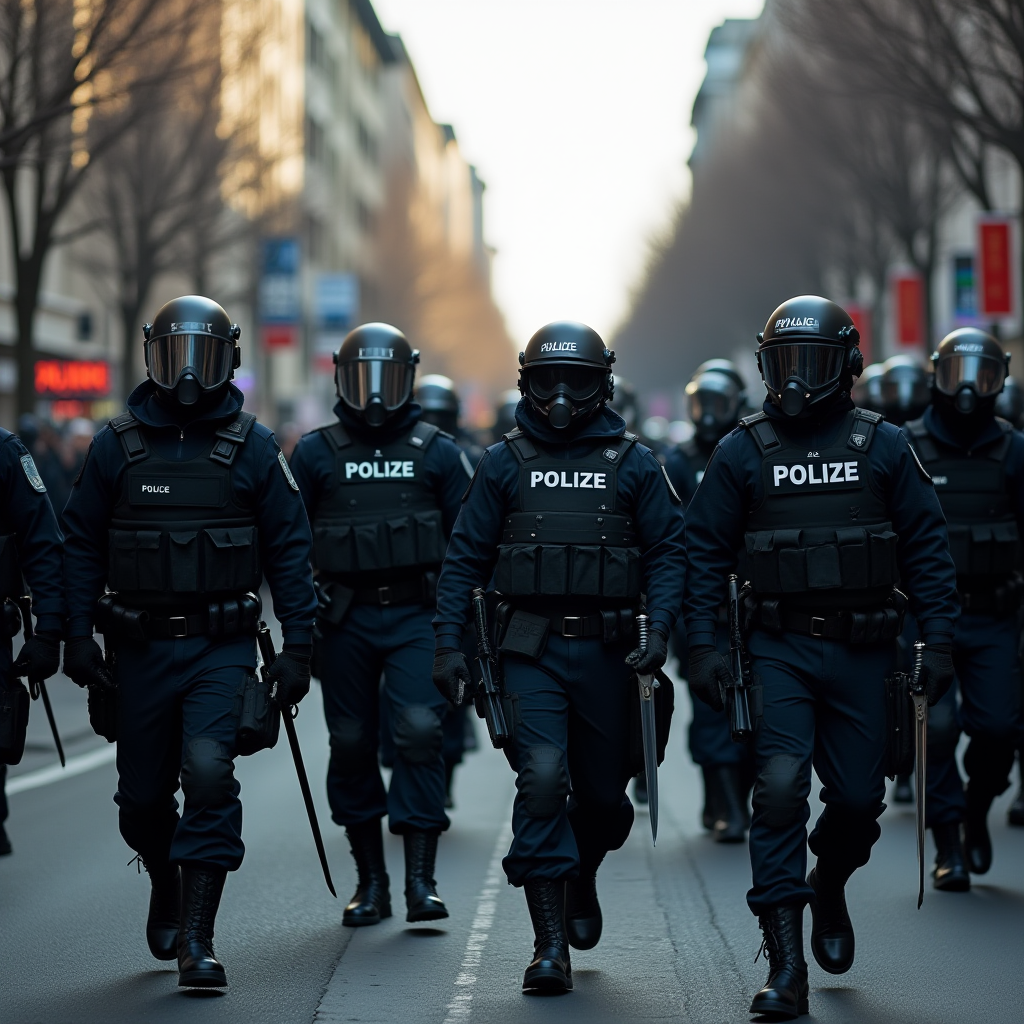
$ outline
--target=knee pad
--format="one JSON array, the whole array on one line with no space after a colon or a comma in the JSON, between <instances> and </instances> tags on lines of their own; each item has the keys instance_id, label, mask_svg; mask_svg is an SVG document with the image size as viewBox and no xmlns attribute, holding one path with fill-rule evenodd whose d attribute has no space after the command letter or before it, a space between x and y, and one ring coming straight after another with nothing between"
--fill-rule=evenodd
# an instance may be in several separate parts
<instances>
[{"instance_id":1,"label":"knee pad","mask_svg":"<svg viewBox=\"0 0 1024 1024\"><path fill-rule=\"evenodd\" d=\"M356 719L343 717L333 721L330 726L331 765L344 777L351 777L376 768L376 742L367 736L361 722Z\"/></svg>"},{"instance_id":2,"label":"knee pad","mask_svg":"<svg viewBox=\"0 0 1024 1024\"><path fill-rule=\"evenodd\" d=\"M946 702L942 702L929 709L927 724L927 748L929 755L945 760L952 757L955 753L961 732L954 705Z\"/></svg>"},{"instance_id":3,"label":"knee pad","mask_svg":"<svg viewBox=\"0 0 1024 1024\"><path fill-rule=\"evenodd\" d=\"M569 792L569 779L561 749L552 745L539 745L527 749L525 763L519 774L518 783L525 813L532 817L548 818L557 816L564 808Z\"/></svg>"},{"instance_id":4,"label":"knee pad","mask_svg":"<svg viewBox=\"0 0 1024 1024\"><path fill-rule=\"evenodd\" d=\"M810 778L802 773L800 760L792 755L777 755L769 759L755 781L752 798L754 808L769 828L784 828L798 821L810 791Z\"/></svg>"},{"instance_id":5,"label":"knee pad","mask_svg":"<svg viewBox=\"0 0 1024 1024\"><path fill-rule=\"evenodd\" d=\"M181 787L186 800L201 807L216 807L224 805L233 794L234 781L232 761L223 745L217 740L206 737L199 737L189 741L181 771Z\"/></svg>"},{"instance_id":6,"label":"knee pad","mask_svg":"<svg viewBox=\"0 0 1024 1024\"><path fill-rule=\"evenodd\" d=\"M396 751L406 762L416 765L422 765L434 762L441 756L443 745L443 731L440 717L430 707L418 705L410 705L400 709L395 718L393 732Z\"/></svg>"}]
</instances>

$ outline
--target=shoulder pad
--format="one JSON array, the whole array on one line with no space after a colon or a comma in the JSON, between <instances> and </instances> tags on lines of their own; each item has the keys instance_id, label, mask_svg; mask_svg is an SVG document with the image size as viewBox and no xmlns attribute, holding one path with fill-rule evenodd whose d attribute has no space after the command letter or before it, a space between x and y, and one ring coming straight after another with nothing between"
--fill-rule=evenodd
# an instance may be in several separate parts
<instances>
[{"instance_id":1,"label":"shoulder pad","mask_svg":"<svg viewBox=\"0 0 1024 1024\"><path fill-rule=\"evenodd\" d=\"M321 433L334 450L338 451L352 444L349 436L340 422L336 422L317 428L312 433Z\"/></svg>"},{"instance_id":2,"label":"shoulder pad","mask_svg":"<svg viewBox=\"0 0 1024 1024\"><path fill-rule=\"evenodd\" d=\"M640 436L629 431L630 430L624 430L622 437L631 441L632 442L636 442L640 440Z\"/></svg>"},{"instance_id":3,"label":"shoulder pad","mask_svg":"<svg viewBox=\"0 0 1024 1024\"><path fill-rule=\"evenodd\" d=\"M762 411L743 418L739 421L739 425L748 431L753 437L762 455L778 450L782 447L781 443L766 413Z\"/></svg>"},{"instance_id":4,"label":"shoulder pad","mask_svg":"<svg viewBox=\"0 0 1024 1024\"><path fill-rule=\"evenodd\" d=\"M148 457L148 448L142 430L142 426L131 411L127 411L107 421L110 427L119 438L128 464L132 464L142 461Z\"/></svg>"},{"instance_id":5,"label":"shoulder pad","mask_svg":"<svg viewBox=\"0 0 1024 1024\"><path fill-rule=\"evenodd\" d=\"M237 453L244 443L256 420L255 414L242 411L234 420L215 432L216 441L210 453L210 459L229 466L233 463Z\"/></svg>"},{"instance_id":6,"label":"shoulder pad","mask_svg":"<svg viewBox=\"0 0 1024 1024\"><path fill-rule=\"evenodd\" d=\"M442 431L435 425L420 420L413 427L407 439L407 443L413 447L424 451L431 443Z\"/></svg>"},{"instance_id":7,"label":"shoulder pad","mask_svg":"<svg viewBox=\"0 0 1024 1024\"><path fill-rule=\"evenodd\" d=\"M847 447L855 451L867 451L871 445L876 427L884 418L881 414L855 407L850 418L851 427L847 443Z\"/></svg>"},{"instance_id":8,"label":"shoulder pad","mask_svg":"<svg viewBox=\"0 0 1024 1024\"><path fill-rule=\"evenodd\" d=\"M639 436L626 431L622 435L606 446L601 455L608 461L612 463L618 463L623 455L627 453L631 447L639 441Z\"/></svg>"},{"instance_id":9,"label":"shoulder pad","mask_svg":"<svg viewBox=\"0 0 1024 1024\"><path fill-rule=\"evenodd\" d=\"M532 442L519 427L504 435L502 439L512 451L517 460L521 463L525 462L538 456L538 451Z\"/></svg>"}]
</instances>

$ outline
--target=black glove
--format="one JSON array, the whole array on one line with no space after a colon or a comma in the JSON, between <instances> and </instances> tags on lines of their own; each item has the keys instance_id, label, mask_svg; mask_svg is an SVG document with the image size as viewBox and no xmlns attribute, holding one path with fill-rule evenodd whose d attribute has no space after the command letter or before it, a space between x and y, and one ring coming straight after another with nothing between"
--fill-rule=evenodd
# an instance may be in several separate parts
<instances>
[{"instance_id":1,"label":"black glove","mask_svg":"<svg viewBox=\"0 0 1024 1024\"><path fill-rule=\"evenodd\" d=\"M668 651L668 641L666 636L656 628L652 628L649 632L647 645L645 649L638 647L628 654L625 660L626 664L641 675L649 675L662 668L667 659Z\"/></svg>"},{"instance_id":2,"label":"black glove","mask_svg":"<svg viewBox=\"0 0 1024 1024\"><path fill-rule=\"evenodd\" d=\"M690 649L688 682L692 693L715 711L722 711L724 707L723 692L726 687L732 685L734 681L726 659L713 646L699 646Z\"/></svg>"},{"instance_id":3,"label":"black glove","mask_svg":"<svg viewBox=\"0 0 1024 1024\"><path fill-rule=\"evenodd\" d=\"M64 673L81 687L95 686L102 690L112 690L115 685L104 660L103 651L92 637L76 637L65 641L63 665Z\"/></svg>"},{"instance_id":4,"label":"black glove","mask_svg":"<svg viewBox=\"0 0 1024 1024\"><path fill-rule=\"evenodd\" d=\"M271 684L277 683L276 701L282 708L298 704L309 693L311 676L310 666L312 649L310 645L285 645L269 669L268 678Z\"/></svg>"},{"instance_id":5,"label":"black glove","mask_svg":"<svg viewBox=\"0 0 1024 1024\"><path fill-rule=\"evenodd\" d=\"M472 678L465 657L461 651L448 649L436 651L432 671L432 679L436 689L444 698L457 707L464 702L467 689L472 689Z\"/></svg>"},{"instance_id":6,"label":"black glove","mask_svg":"<svg viewBox=\"0 0 1024 1024\"><path fill-rule=\"evenodd\" d=\"M944 643L926 644L922 657L921 682L924 684L928 706L934 706L949 691L954 679L954 672L951 644Z\"/></svg>"},{"instance_id":7,"label":"black glove","mask_svg":"<svg viewBox=\"0 0 1024 1024\"><path fill-rule=\"evenodd\" d=\"M36 633L25 642L13 667L13 675L32 680L44 680L57 673L60 663L60 634L43 631Z\"/></svg>"}]
</instances>

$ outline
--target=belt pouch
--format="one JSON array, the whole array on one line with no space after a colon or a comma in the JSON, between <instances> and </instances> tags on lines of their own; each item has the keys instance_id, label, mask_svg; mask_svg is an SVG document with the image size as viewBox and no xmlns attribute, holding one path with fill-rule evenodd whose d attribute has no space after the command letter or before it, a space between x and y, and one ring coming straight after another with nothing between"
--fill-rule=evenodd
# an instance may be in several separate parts
<instances>
[{"instance_id":1,"label":"belt pouch","mask_svg":"<svg viewBox=\"0 0 1024 1024\"><path fill-rule=\"evenodd\" d=\"M317 620L334 629L340 627L354 599L355 591L336 582L318 583L320 599L317 610Z\"/></svg>"},{"instance_id":2,"label":"belt pouch","mask_svg":"<svg viewBox=\"0 0 1024 1024\"><path fill-rule=\"evenodd\" d=\"M761 625L769 631L777 633L782 631L782 625L780 611L780 603L778 599L765 599L760 602L760 617Z\"/></svg>"},{"instance_id":3,"label":"belt pouch","mask_svg":"<svg viewBox=\"0 0 1024 1024\"><path fill-rule=\"evenodd\" d=\"M602 618L603 637L603 641L606 645L621 640L620 617L618 610L608 610L599 612Z\"/></svg>"},{"instance_id":4,"label":"belt pouch","mask_svg":"<svg viewBox=\"0 0 1024 1024\"><path fill-rule=\"evenodd\" d=\"M211 637L219 636L225 631L224 627L222 611L223 605L219 602L210 602L207 609L207 635Z\"/></svg>"},{"instance_id":5,"label":"belt pouch","mask_svg":"<svg viewBox=\"0 0 1024 1024\"><path fill-rule=\"evenodd\" d=\"M118 714L117 705L118 697L116 689L109 690L94 686L89 686L87 702L90 725L95 733L111 743L115 742L117 738L117 718Z\"/></svg>"},{"instance_id":6,"label":"belt pouch","mask_svg":"<svg viewBox=\"0 0 1024 1024\"><path fill-rule=\"evenodd\" d=\"M239 600L239 630L246 635L256 635L261 609L259 597L246 593Z\"/></svg>"},{"instance_id":7,"label":"belt pouch","mask_svg":"<svg viewBox=\"0 0 1024 1024\"><path fill-rule=\"evenodd\" d=\"M149 614L146 610L131 609L115 603L111 607L111 616L114 630L119 637L142 643L147 642L146 625L149 619Z\"/></svg>"},{"instance_id":8,"label":"belt pouch","mask_svg":"<svg viewBox=\"0 0 1024 1024\"><path fill-rule=\"evenodd\" d=\"M22 626L22 620L20 611L18 607L13 601L5 600L3 606L3 622L2 631L3 635L12 638L18 634Z\"/></svg>"},{"instance_id":9,"label":"belt pouch","mask_svg":"<svg viewBox=\"0 0 1024 1024\"><path fill-rule=\"evenodd\" d=\"M536 615L517 608L513 613L498 650L504 654L516 654L535 660L539 659L546 649L550 627L550 621L547 617Z\"/></svg>"},{"instance_id":10,"label":"belt pouch","mask_svg":"<svg viewBox=\"0 0 1024 1024\"><path fill-rule=\"evenodd\" d=\"M239 633L240 629L240 613L238 601L233 599L229 599L222 602L223 630L225 635L234 635Z\"/></svg>"},{"instance_id":11,"label":"belt pouch","mask_svg":"<svg viewBox=\"0 0 1024 1024\"><path fill-rule=\"evenodd\" d=\"M850 615L850 628L849 643L857 645L865 644L869 642L869 614L862 612L852 612Z\"/></svg>"},{"instance_id":12,"label":"belt pouch","mask_svg":"<svg viewBox=\"0 0 1024 1024\"><path fill-rule=\"evenodd\" d=\"M236 695L236 711L238 722L236 738L236 752L242 756L248 756L261 750L274 747L278 741L280 728L280 715L278 709L270 697L270 684L255 674L248 674Z\"/></svg>"},{"instance_id":13,"label":"belt pouch","mask_svg":"<svg viewBox=\"0 0 1024 1024\"><path fill-rule=\"evenodd\" d=\"M885 685L887 732L885 774L890 780L901 774L908 774L913 771L914 759L913 711L909 684L910 678L906 673L896 672L886 678Z\"/></svg>"},{"instance_id":14,"label":"belt pouch","mask_svg":"<svg viewBox=\"0 0 1024 1024\"><path fill-rule=\"evenodd\" d=\"M20 680L12 676L6 686L0 685L0 764L13 765L20 763L24 753L29 712L29 692Z\"/></svg>"}]
</instances>

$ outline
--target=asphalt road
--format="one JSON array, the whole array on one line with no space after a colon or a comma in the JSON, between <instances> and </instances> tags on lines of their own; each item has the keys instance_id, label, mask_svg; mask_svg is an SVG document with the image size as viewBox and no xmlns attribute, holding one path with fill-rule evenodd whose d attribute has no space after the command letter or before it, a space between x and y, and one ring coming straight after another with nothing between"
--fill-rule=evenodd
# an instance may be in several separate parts
<instances>
[{"instance_id":1,"label":"asphalt road","mask_svg":"<svg viewBox=\"0 0 1024 1024\"><path fill-rule=\"evenodd\" d=\"M765 978L764 962L753 962L761 937L743 899L750 879L746 848L715 845L699 828L697 772L683 751L686 698L663 769L661 836L652 850L647 815L641 810L626 848L609 857L598 879L606 921L604 941L594 950L573 955L575 992L557 998L523 997L518 987L532 947L523 894L506 885L498 863L507 846L512 777L502 757L488 748L470 757L458 775L452 829L442 838L437 880L453 916L435 929L407 926L401 914L373 929L342 929L341 907L355 884L343 832L329 821L322 781L326 764L326 734L315 688L297 720L341 901L332 899L322 881L286 746L237 762L245 810L246 861L228 883L217 927L217 947L231 984L226 994L185 994L176 989L176 972L149 957L143 933L149 881L137 872L117 831L114 769L110 761L26 790L54 760L41 709L34 711L31 751L12 774L10 833L16 853L0 860L0 1021L12 1024L76 1024L171 1021L300 1024L335 1022L466 1022L745 1021L750 997ZM1024 1020L1024 830L1005 826L1006 795L992 812L996 864L968 895L927 892L923 909L917 912L913 815L901 807L887 810L872 862L852 880L848 893L858 938L857 963L848 975L832 978L811 964L811 1020L864 1024L1007 1024ZM107 756L105 746L82 732L84 705L78 691L59 678L50 683L59 721L71 736L72 770ZM402 903L401 843L391 839L388 854L397 911Z\"/></svg>"}]
</instances>

